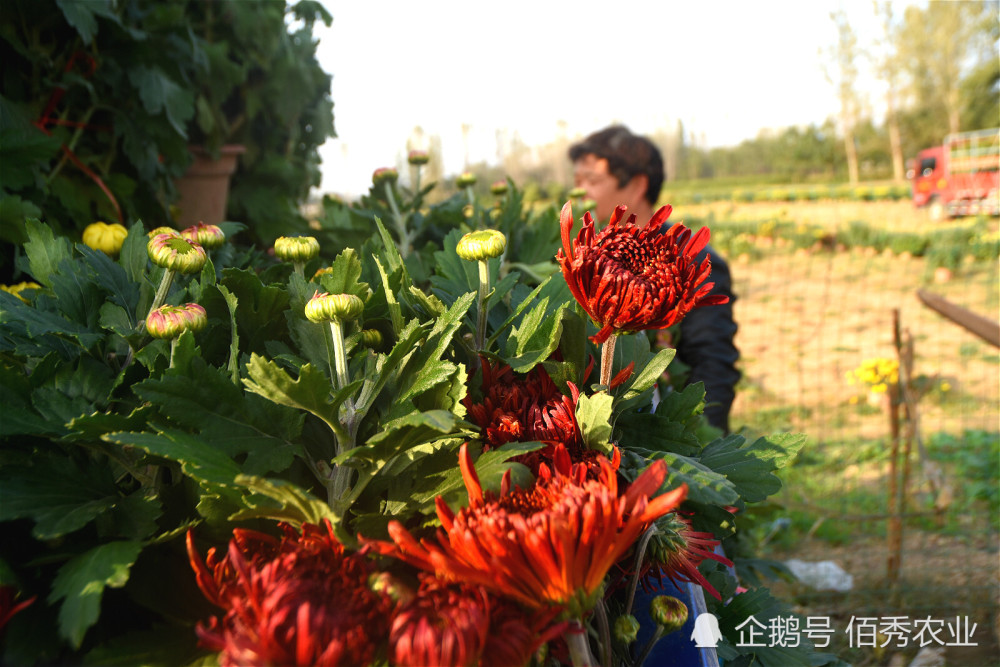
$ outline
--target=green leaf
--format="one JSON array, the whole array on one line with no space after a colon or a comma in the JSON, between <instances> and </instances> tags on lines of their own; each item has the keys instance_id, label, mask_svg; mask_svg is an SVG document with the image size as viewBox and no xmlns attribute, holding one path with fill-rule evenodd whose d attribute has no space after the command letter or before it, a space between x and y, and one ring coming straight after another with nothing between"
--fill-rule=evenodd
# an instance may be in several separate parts
<instances>
[{"instance_id":1,"label":"green leaf","mask_svg":"<svg viewBox=\"0 0 1000 667\"><path fill-rule=\"evenodd\" d=\"M332 397L330 380L322 371L308 364L301 367L298 378L294 380L274 362L268 361L259 355L253 354L247 368L248 377L242 379L247 389L281 405L305 410L323 420L332 431L340 437L347 437L338 419L339 407L360 383L356 380Z\"/></svg>"},{"instance_id":2,"label":"green leaf","mask_svg":"<svg viewBox=\"0 0 1000 667\"><path fill-rule=\"evenodd\" d=\"M131 568L143 547L142 542L130 541L116 541L98 546L74 558L61 567L53 582L48 600L51 604L64 599L58 617L59 634L75 648L79 648L88 629L97 622L100 611L101 598L106 587L121 588L128 582Z\"/></svg>"},{"instance_id":3,"label":"green leaf","mask_svg":"<svg viewBox=\"0 0 1000 667\"><path fill-rule=\"evenodd\" d=\"M781 480L772 473L792 458L801 448L805 441L805 436L800 434L779 434L760 438L748 446L742 436L732 435L715 441L707 445L702 452L701 463L711 469L726 476L735 486L743 499L747 502L760 502L781 489Z\"/></svg>"},{"instance_id":4,"label":"green leaf","mask_svg":"<svg viewBox=\"0 0 1000 667\"><path fill-rule=\"evenodd\" d=\"M360 260L353 248L345 248L335 259L331 266L331 272L322 274L320 281L324 291L330 294L353 294L366 302L371 293L368 284L360 281L362 269Z\"/></svg>"},{"instance_id":5,"label":"green leaf","mask_svg":"<svg viewBox=\"0 0 1000 667\"><path fill-rule=\"evenodd\" d=\"M292 483L279 480L271 480L241 474L237 479L237 483L253 492L257 496L246 499L249 508L238 512L229 518L234 521L261 518L279 521L285 521L300 527L302 523L320 524L325 517L335 521L335 516L328 505Z\"/></svg>"},{"instance_id":6,"label":"green leaf","mask_svg":"<svg viewBox=\"0 0 1000 667\"><path fill-rule=\"evenodd\" d=\"M611 455L611 446L610 441L612 430L610 422L614 397L602 392L591 396L581 395L577 407L577 419L586 448L599 451L607 455Z\"/></svg>"},{"instance_id":7,"label":"green leaf","mask_svg":"<svg viewBox=\"0 0 1000 667\"><path fill-rule=\"evenodd\" d=\"M94 464L81 465L64 456L42 456L31 467L5 466L0 470L0 522L30 517L35 523L33 534L37 539L46 540L62 536L78 530L103 513L114 507L121 499L108 468Z\"/></svg>"},{"instance_id":8,"label":"green leaf","mask_svg":"<svg viewBox=\"0 0 1000 667\"><path fill-rule=\"evenodd\" d=\"M144 400L156 405L161 414L194 432L233 459L246 455L241 469L251 474L261 474L272 471L283 471L291 465L295 453L302 451L297 441L302 429L302 415L253 394L245 393L231 381L225 370L209 366L200 357L192 357L185 365L187 370L174 369L157 378L147 380L133 385L133 391Z\"/></svg>"},{"instance_id":9,"label":"green leaf","mask_svg":"<svg viewBox=\"0 0 1000 667\"><path fill-rule=\"evenodd\" d=\"M108 19L119 25L120 21L114 12L110 0L57 0L56 4L62 12L65 19L79 34L84 44L89 46L98 32L97 16Z\"/></svg>"},{"instance_id":10,"label":"green leaf","mask_svg":"<svg viewBox=\"0 0 1000 667\"><path fill-rule=\"evenodd\" d=\"M91 331L85 326L71 321L56 313L30 306L8 292L0 292L0 322L14 322L23 327L29 338L36 339L48 334L73 341L82 348L88 348L104 338L104 334Z\"/></svg>"},{"instance_id":11,"label":"green leaf","mask_svg":"<svg viewBox=\"0 0 1000 667\"><path fill-rule=\"evenodd\" d=\"M507 341L506 351L509 365L517 373L525 373L542 361L548 359L559 343L562 330L562 315L550 312L548 297L544 297L523 317L519 325L511 333Z\"/></svg>"},{"instance_id":12,"label":"green leaf","mask_svg":"<svg viewBox=\"0 0 1000 667\"><path fill-rule=\"evenodd\" d=\"M231 336L230 353L227 367L230 373L231 381L235 384L239 384L239 339L236 315L238 303L238 298L222 284L215 285L226 302L230 317Z\"/></svg>"},{"instance_id":13,"label":"green leaf","mask_svg":"<svg viewBox=\"0 0 1000 667\"><path fill-rule=\"evenodd\" d=\"M740 497L733 484L722 475L713 471L696 460L691 458L671 453L659 452L645 452L638 448L630 447L626 455L631 459L638 454L639 458L631 468L637 471L644 469L648 461L662 459L667 463L669 470L666 483L666 489L674 489L684 482L688 487L687 500L708 505L724 506L733 505Z\"/></svg>"},{"instance_id":14,"label":"green leaf","mask_svg":"<svg viewBox=\"0 0 1000 667\"><path fill-rule=\"evenodd\" d=\"M622 402L629 401L638 397L656 384L657 379L661 376L676 354L676 350L669 348L660 350L639 372L633 375L632 380L625 392L621 397Z\"/></svg>"},{"instance_id":15,"label":"green leaf","mask_svg":"<svg viewBox=\"0 0 1000 667\"><path fill-rule=\"evenodd\" d=\"M82 244L78 244L77 249L83 256L86 262L93 270L97 283L109 293L109 299L129 312L135 312L139 298L139 288L137 283L129 276L124 268L110 259L104 252L92 249Z\"/></svg>"},{"instance_id":16,"label":"green leaf","mask_svg":"<svg viewBox=\"0 0 1000 667\"><path fill-rule=\"evenodd\" d=\"M148 261L147 243L149 239L141 222L136 222L129 228L128 233L119 254L118 263L124 270L129 280L136 284L141 283L144 277Z\"/></svg>"},{"instance_id":17,"label":"green leaf","mask_svg":"<svg viewBox=\"0 0 1000 667\"><path fill-rule=\"evenodd\" d=\"M265 286L254 271L229 268L223 270L222 284L238 299L239 309L235 312L241 339L246 342L246 351L259 352L264 351L266 341L286 339L287 327L283 313L289 304L289 296L285 290L276 286Z\"/></svg>"},{"instance_id":18,"label":"green leaf","mask_svg":"<svg viewBox=\"0 0 1000 667\"><path fill-rule=\"evenodd\" d=\"M71 246L69 240L64 237L55 237L51 228L35 219L30 219L25 222L29 240L23 247L28 260L29 272L39 283L52 287L51 277L56 271L61 262L71 257Z\"/></svg>"},{"instance_id":19,"label":"green leaf","mask_svg":"<svg viewBox=\"0 0 1000 667\"><path fill-rule=\"evenodd\" d=\"M174 130L182 137L187 137L186 123L194 116L194 93L170 79L162 69L140 65L127 69L129 81L137 89L144 108L151 116L163 112Z\"/></svg>"},{"instance_id":20,"label":"green leaf","mask_svg":"<svg viewBox=\"0 0 1000 667\"><path fill-rule=\"evenodd\" d=\"M373 255L374 260L380 276L383 290L386 300L394 332L398 337L403 327L403 320L400 306L390 285L389 278L378 257Z\"/></svg>"},{"instance_id":21,"label":"green leaf","mask_svg":"<svg viewBox=\"0 0 1000 667\"><path fill-rule=\"evenodd\" d=\"M102 438L106 441L120 445L137 447L151 454L180 464L183 472L197 481L226 486L236 486L236 478L241 472L239 466L223 451L214 447L210 441L204 440L179 431L169 430L159 433L137 432L119 432L107 434Z\"/></svg>"}]
</instances>

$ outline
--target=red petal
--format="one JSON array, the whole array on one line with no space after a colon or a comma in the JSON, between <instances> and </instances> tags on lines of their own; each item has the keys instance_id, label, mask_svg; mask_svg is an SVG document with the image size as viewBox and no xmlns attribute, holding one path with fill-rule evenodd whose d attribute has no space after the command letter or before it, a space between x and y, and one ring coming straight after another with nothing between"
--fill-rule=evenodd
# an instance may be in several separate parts
<instances>
[{"instance_id":1,"label":"red petal","mask_svg":"<svg viewBox=\"0 0 1000 667\"><path fill-rule=\"evenodd\" d=\"M566 257L571 260L574 258L570 237L571 230L573 225L573 218L571 202L567 201L562 208L560 215L560 227L563 247Z\"/></svg>"},{"instance_id":2,"label":"red petal","mask_svg":"<svg viewBox=\"0 0 1000 667\"><path fill-rule=\"evenodd\" d=\"M459 461L463 479L465 485L470 499L470 506L475 507L479 506L483 504L483 497L482 488L468 450L468 443L463 443L459 453Z\"/></svg>"}]
</instances>

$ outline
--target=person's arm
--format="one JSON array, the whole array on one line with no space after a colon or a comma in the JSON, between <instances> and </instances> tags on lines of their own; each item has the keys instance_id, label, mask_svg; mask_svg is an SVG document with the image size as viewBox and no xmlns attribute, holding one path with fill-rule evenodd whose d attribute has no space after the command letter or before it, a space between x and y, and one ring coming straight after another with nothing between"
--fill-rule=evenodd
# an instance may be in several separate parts
<instances>
[{"instance_id":1,"label":"person's arm","mask_svg":"<svg viewBox=\"0 0 1000 667\"><path fill-rule=\"evenodd\" d=\"M728 264L709 247L708 252L712 262L712 272L710 280L715 283L712 293L728 295L728 304L707 306L693 310L681 321L679 340L676 347L678 358L690 368L689 383L701 381L705 386L707 406L704 413L709 423L729 434L729 415L735 396L735 388L741 373L736 369L739 353L734 342L737 326L733 317L733 303L737 297L733 294Z\"/></svg>"}]
</instances>

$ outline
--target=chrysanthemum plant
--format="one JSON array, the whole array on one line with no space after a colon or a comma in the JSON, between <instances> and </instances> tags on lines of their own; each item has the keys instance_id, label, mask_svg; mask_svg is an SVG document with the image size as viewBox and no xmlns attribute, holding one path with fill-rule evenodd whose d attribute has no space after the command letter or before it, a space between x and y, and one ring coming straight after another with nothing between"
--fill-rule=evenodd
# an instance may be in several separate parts
<instances>
[{"instance_id":1,"label":"chrysanthemum plant","mask_svg":"<svg viewBox=\"0 0 1000 667\"><path fill-rule=\"evenodd\" d=\"M795 455L802 439L780 434L749 443L737 435L703 441L701 386L652 398L673 351L652 349L641 325L623 324L580 275L598 265L619 281L635 279L635 268L601 259L603 239L619 232L597 232L589 217L575 242L569 229L583 211L526 213L514 183L494 202L469 202L466 193L429 208L421 203L433 183L412 193L383 175L359 209L332 203L317 232L320 255L282 261L262 249L233 244L239 225L223 226L227 239L196 272L163 279L168 238L151 243L140 222L132 226L116 259L54 235L45 224L30 220L20 270L40 286L17 295L0 291L0 368L4 406L0 476L0 622L4 663L393 665L638 664L650 647L635 640L637 586L680 595L675 582L701 586L725 636L717 652L728 663L747 662L750 650L766 665L810 660L811 647L741 649L735 628L752 613L759 622L789 612L762 587L738 594L734 571L716 545L733 536L744 512L780 489L775 471ZM691 265L690 233L680 229L652 240L625 224L634 252L656 249L662 270L680 272L677 296L696 306L710 269ZM677 606L660 599L656 638L683 621L662 611ZM609 325L618 342L602 363L598 344ZM338 230L351 230L357 249L332 246ZM373 231L362 239L359 219ZM658 308L673 307L657 292Z\"/></svg>"}]
</instances>

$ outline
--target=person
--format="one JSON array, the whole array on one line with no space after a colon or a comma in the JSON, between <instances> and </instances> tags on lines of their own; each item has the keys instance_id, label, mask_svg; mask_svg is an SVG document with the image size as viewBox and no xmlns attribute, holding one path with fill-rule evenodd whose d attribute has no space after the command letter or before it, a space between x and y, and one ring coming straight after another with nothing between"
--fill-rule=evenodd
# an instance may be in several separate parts
<instances>
[{"instance_id":1,"label":"person","mask_svg":"<svg viewBox=\"0 0 1000 667\"><path fill-rule=\"evenodd\" d=\"M636 217L637 224L644 225L651 219L665 176L662 157L657 147L647 138L634 134L625 126L613 125L592 134L569 148L569 158L574 164L574 186L586 190L586 198L594 201L594 212L597 219L607 221L617 205L624 204ZM740 355L734 343L737 326L733 317L733 304L736 298L732 291L728 264L709 246L697 259L700 263L706 252L711 259L713 292L729 296L729 303L695 309L681 321L676 342L677 358L690 369L688 383L703 382L706 394L705 416L708 422L728 435L730 413L740 372L735 368Z\"/></svg>"}]
</instances>

